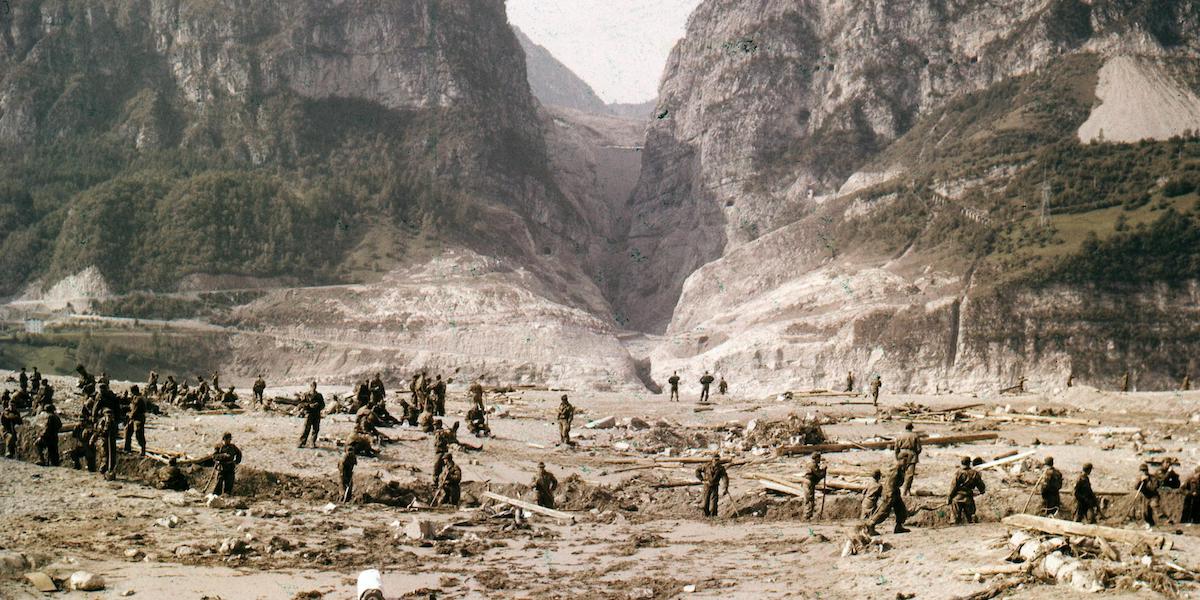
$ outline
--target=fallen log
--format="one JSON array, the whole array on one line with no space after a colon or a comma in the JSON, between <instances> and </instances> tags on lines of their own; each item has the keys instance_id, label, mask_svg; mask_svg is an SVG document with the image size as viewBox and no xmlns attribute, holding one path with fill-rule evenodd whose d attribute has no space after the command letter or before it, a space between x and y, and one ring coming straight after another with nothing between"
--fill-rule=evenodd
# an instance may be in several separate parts
<instances>
[{"instance_id":1,"label":"fallen log","mask_svg":"<svg viewBox=\"0 0 1200 600\"><path fill-rule=\"evenodd\" d=\"M679 482L674 482L658 483L651 486L657 489L664 489L684 487L699 486L704 484L700 481L681 481Z\"/></svg>"},{"instance_id":2,"label":"fallen log","mask_svg":"<svg viewBox=\"0 0 1200 600\"><path fill-rule=\"evenodd\" d=\"M829 453L863 449L887 449L891 447L892 441L885 441L854 443L839 443L800 445L782 446L776 450L776 455L783 456L798 454L810 454L816 452ZM922 439L922 446L938 446L989 440L998 438L998 433L994 432L977 433L935 437L926 437Z\"/></svg>"},{"instance_id":3,"label":"fallen log","mask_svg":"<svg viewBox=\"0 0 1200 600\"><path fill-rule=\"evenodd\" d=\"M759 483L766 489L790 495L802 497L806 495L804 490L800 488L779 483L775 481L764 479L758 479Z\"/></svg>"},{"instance_id":4,"label":"fallen log","mask_svg":"<svg viewBox=\"0 0 1200 600\"><path fill-rule=\"evenodd\" d=\"M973 403L944 409L933 410L927 411L919 414L930 415L957 412L968 409L984 406L985 403Z\"/></svg>"},{"instance_id":5,"label":"fallen log","mask_svg":"<svg viewBox=\"0 0 1200 600\"><path fill-rule=\"evenodd\" d=\"M1046 517L1023 514L1018 514L1005 517L1001 522L1008 526L1034 530L1057 535L1079 535L1103 538L1132 544L1145 543L1152 549L1162 549L1165 543L1164 536L1136 531L1097 525L1091 525Z\"/></svg>"},{"instance_id":6,"label":"fallen log","mask_svg":"<svg viewBox=\"0 0 1200 600\"><path fill-rule=\"evenodd\" d=\"M503 504L508 504L528 511L545 515L556 519L574 522L574 516L568 513L546 508L535 504L489 492L482 493L484 497L491 499Z\"/></svg>"},{"instance_id":7,"label":"fallen log","mask_svg":"<svg viewBox=\"0 0 1200 600\"><path fill-rule=\"evenodd\" d=\"M973 569L964 569L957 572L961 576L988 575L1024 573L1030 571L1033 565L1022 563L1018 564L1008 563L1003 565L990 566Z\"/></svg>"},{"instance_id":8,"label":"fallen log","mask_svg":"<svg viewBox=\"0 0 1200 600\"><path fill-rule=\"evenodd\" d=\"M975 471L980 471L1011 463L1019 461L1025 458L1036 454L1037 450L1030 450L1025 452L1020 453L981 464L974 467Z\"/></svg>"},{"instance_id":9,"label":"fallen log","mask_svg":"<svg viewBox=\"0 0 1200 600\"><path fill-rule=\"evenodd\" d=\"M1062 424L1067 424L1087 426L1095 426L1101 423L1097 420L1063 417L1057 417L1037 415L1012 414L996 415L989 415L974 413L969 415L974 418L1003 421L1003 422L1022 421L1040 422Z\"/></svg>"}]
</instances>

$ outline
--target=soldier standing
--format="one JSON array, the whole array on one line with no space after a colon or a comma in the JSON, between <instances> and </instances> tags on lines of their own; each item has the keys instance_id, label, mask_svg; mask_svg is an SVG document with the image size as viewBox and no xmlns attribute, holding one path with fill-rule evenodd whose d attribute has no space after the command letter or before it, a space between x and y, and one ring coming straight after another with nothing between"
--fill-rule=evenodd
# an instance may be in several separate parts
<instances>
[{"instance_id":1,"label":"soldier standing","mask_svg":"<svg viewBox=\"0 0 1200 600\"><path fill-rule=\"evenodd\" d=\"M676 372L673 372L672 376L668 380L670 388L670 394L669 401L679 401L679 390L680 378Z\"/></svg>"},{"instance_id":2,"label":"soldier standing","mask_svg":"<svg viewBox=\"0 0 1200 600\"><path fill-rule=\"evenodd\" d=\"M99 416L96 421L96 431L101 438L104 455L104 463L99 470L107 480L115 480L117 464L117 442L119 435L119 425L116 412L109 408L99 408Z\"/></svg>"},{"instance_id":3,"label":"soldier standing","mask_svg":"<svg viewBox=\"0 0 1200 600\"><path fill-rule=\"evenodd\" d=\"M339 463L339 469L341 493L341 501L348 504L351 501L353 493L353 474L357 461L357 455L353 445L347 444L342 458Z\"/></svg>"},{"instance_id":4,"label":"soldier standing","mask_svg":"<svg viewBox=\"0 0 1200 600\"><path fill-rule=\"evenodd\" d=\"M52 404L43 406L42 425L36 445L39 458L38 465L59 467L60 461L58 446L58 436L63 423L56 413L56 408Z\"/></svg>"},{"instance_id":5,"label":"soldier standing","mask_svg":"<svg viewBox=\"0 0 1200 600\"><path fill-rule=\"evenodd\" d=\"M311 434L311 441L313 449L318 446L318 438L322 413L325 407L324 397L317 389L317 384L315 380L310 384L310 389L302 406L302 410L305 422L301 437L297 448L304 448Z\"/></svg>"},{"instance_id":6,"label":"soldier standing","mask_svg":"<svg viewBox=\"0 0 1200 600\"><path fill-rule=\"evenodd\" d=\"M481 410L484 410L484 401L483 403L484 390L479 379L478 379L470 386L469 390L471 395L472 403Z\"/></svg>"},{"instance_id":7,"label":"soldier standing","mask_svg":"<svg viewBox=\"0 0 1200 600\"><path fill-rule=\"evenodd\" d=\"M811 457L811 461L804 475L805 487L805 519L812 519L815 507L815 492L819 484L826 479L827 470L822 461L821 453L815 451Z\"/></svg>"},{"instance_id":8,"label":"soldier standing","mask_svg":"<svg viewBox=\"0 0 1200 600\"><path fill-rule=\"evenodd\" d=\"M922 449L920 438L913 430L912 422L905 424L905 432L897 436L893 443L894 455L898 462L904 466L904 476L903 492L906 496L911 495L911 489Z\"/></svg>"},{"instance_id":9,"label":"soldier standing","mask_svg":"<svg viewBox=\"0 0 1200 600\"><path fill-rule=\"evenodd\" d=\"M869 529L874 535L874 527L886 520L888 516L894 514L895 520L894 533L905 533L910 531L903 526L908 516L908 512L903 500L902 494L905 466L898 461L888 472L879 506L869 524Z\"/></svg>"},{"instance_id":10,"label":"soldier standing","mask_svg":"<svg viewBox=\"0 0 1200 600\"><path fill-rule=\"evenodd\" d=\"M142 457L146 454L145 428L146 414L146 401L143 395L135 394L131 399L125 430L124 449L126 453L131 452L133 438L136 437Z\"/></svg>"},{"instance_id":11,"label":"soldier standing","mask_svg":"<svg viewBox=\"0 0 1200 600\"><path fill-rule=\"evenodd\" d=\"M1053 457L1046 457L1044 461L1044 468L1040 480L1039 491L1042 501L1042 514L1049 516L1055 515L1061 507L1060 491L1062 486L1062 474L1054 466Z\"/></svg>"},{"instance_id":12,"label":"soldier standing","mask_svg":"<svg viewBox=\"0 0 1200 600\"><path fill-rule=\"evenodd\" d=\"M1166 521L1166 515L1162 513L1160 503L1158 479L1150 474L1148 465L1144 463L1139 466L1140 473L1136 483L1135 491L1139 494L1138 499L1140 516L1148 528L1155 525L1155 515Z\"/></svg>"},{"instance_id":13,"label":"soldier standing","mask_svg":"<svg viewBox=\"0 0 1200 600\"><path fill-rule=\"evenodd\" d=\"M18 378L19 389L22 391L28 391L28 386L29 378L26 372L26 367L22 366L19 373Z\"/></svg>"},{"instance_id":14,"label":"soldier standing","mask_svg":"<svg viewBox=\"0 0 1200 600\"><path fill-rule=\"evenodd\" d=\"M370 397L372 401L378 402L383 400L386 396L386 389L381 378L381 374L377 372L372 379L369 384Z\"/></svg>"},{"instance_id":15,"label":"soldier standing","mask_svg":"<svg viewBox=\"0 0 1200 600\"><path fill-rule=\"evenodd\" d=\"M436 409L435 414L438 416L445 416L445 405L447 386L439 373L436 377L436 381L433 386L432 390L436 405Z\"/></svg>"},{"instance_id":16,"label":"soldier standing","mask_svg":"<svg viewBox=\"0 0 1200 600\"><path fill-rule=\"evenodd\" d=\"M950 506L955 524L976 523L976 507L974 497L976 489L981 495L987 491L980 473L972 468L970 458L962 457L960 469L956 472L949 494L947 502Z\"/></svg>"},{"instance_id":17,"label":"soldier standing","mask_svg":"<svg viewBox=\"0 0 1200 600\"><path fill-rule=\"evenodd\" d=\"M707 371L706 371L699 381L702 387L700 398L700 403L705 403L709 401L709 389L711 384L714 380L713 376Z\"/></svg>"},{"instance_id":18,"label":"soldier standing","mask_svg":"<svg viewBox=\"0 0 1200 600\"><path fill-rule=\"evenodd\" d=\"M263 395L266 387L266 384L261 373L253 384L252 388L253 398L256 403L261 405L263 403L264 399Z\"/></svg>"},{"instance_id":19,"label":"soldier standing","mask_svg":"<svg viewBox=\"0 0 1200 600\"><path fill-rule=\"evenodd\" d=\"M570 438L570 432L575 410L569 401L568 396L565 394L561 396L561 401L558 409L557 418L560 436L560 444L571 446L575 444Z\"/></svg>"},{"instance_id":20,"label":"soldier standing","mask_svg":"<svg viewBox=\"0 0 1200 600\"><path fill-rule=\"evenodd\" d=\"M1075 483L1073 489L1073 494L1075 502L1074 518L1076 522L1096 524L1099 503L1090 483L1090 475L1094 466L1090 463L1083 464L1081 473Z\"/></svg>"},{"instance_id":21,"label":"soldier standing","mask_svg":"<svg viewBox=\"0 0 1200 600\"><path fill-rule=\"evenodd\" d=\"M1184 483L1183 488L1184 496L1180 522L1184 523L1200 523L1200 468L1196 468Z\"/></svg>"},{"instance_id":22,"label":"soldier standing","mask_svg":"<svg viewBox=\"0 0 1200 600\"><path fill-rule=\"evenodd\" d=\"M881 385L881 376L877 374L871 380L870 388L873 404L877 407Z\"/></svg>"},{"instance_id":23,"label":"soldier standing","mask_svg":"<svg viewBox=\"0 0 1200 600\"><path fill-rule=\"evenodd\" d=\"M37 395L44 380L37 366L34 366L30 381L30 386L31 394Z\"/></svg>"},{"instance_id":24,"label":"soldier standing","mask_svg":"<svg viewBox=\"0 0 1200 600\"><path fill-rule=\"evenodd\" d=\"M433 505L449 505L458 506L460 502L462 470L455 462L451 454L447 454L444 467L437 484L437 490Z\"/></svg>"},{"instance_id":25,"label":"soldier standing","mask_svg":"<svg viewBox=\"0 0 1200 600\"><path fill-rule=\"evenodd\" d=\"M718 517L719 503L723 481L724 494L729 495L728 487L729 483L729 478L725 467L721 460L719 452L714 452L709 462L696 469L696 478L704 483L703 514L707 517Z\"/></svg>"},{"instance_id":26,"label":"soldier standing","mask_svg":"<svg viewBox=\"0 0 1200 600\"><path fill-rule=\"evenodd\" d=\"M848 371L846 381L845 392L852 392L855 379L854 378L852 371Z\"/></svg>"},{"instance_id":27,"label":"soldier standing","mask_svg":"<svg viewBox=\"0 0 1200 600\"><path fill-rule=\"evenodd\" d=\"M538 462L538 471L533 480L531 485L534 489L536 494L536 503L540 506L551 509L555 508L555 499L554 494L558 487L558 482L556 478L553 474L546 470L544 462Z\"/></svg>"},{"instance_id":28,"label":"soldier standing","mask_svg":"<svg viewBox=\"0 0 1200 600\"><path fill-rule=\"evenodd\" d=\"M157 372L152 369L149 374L145 392L148 395L155 395L158 391L158 380L159 376Z\"/></svg>"},{"instance_id":29,"label":"soldier standing","mask_svg":"<svg viewBox=\"0 0 1200 600\"><path fill-rule=\"evenodd\" d=\"M19 412L15 408L6 391L3 407L3 412L0 416L0 425L2 425L5 453L5 458L16 458L17 443L18 439L17 426L23 424L23 420Z\"/></svg>"},{"instance_id":30,"label":"soldier standing","mask_svg":"<svg viewBox=\"0 0 1200 600\"><path fill-rule=\"evenodd\" d=\"M719 379L718 386L718 393L721 395L726 395L728 390L728 384L723 376Z\"/></svg>"},{"instance_id":31,"label":"soldier standing","mask_svg":"<svg viewBox=\"0 0 1200 600\"><path fill-rule=\"evenodd\" d=\"M865 520L870 518L878 508L878 504L883 491L883 487L881 481L882 474L879 469L875 469L872 474L872 481L868 483L866 488L863 492L860 509L860 518Z\"/></svg>"},{"instance_id":32,"label":"soldier standing","mask_svg":"<svg viewBox=\"0 0 1200 600\"><path fill-rule=\"evenodd\" d=\"M419 374L413 374L409 386L410 391L415 405L420 412L423 412L424 406L420 393L419 384Z\"/></svg>"},{"instance_id":33,"label":"soldier standing","mask_svg":"<svg viewBox=\"0 0 1200 600\"><path fill-rule=\"evenodd\" d=\"M1126 371L1123 375L1122 384L1122 392L1130 392L1130 372Z\"/></svg>"},{"instance_id":34,"label":"soldier standing","mask_svg":"<svg viewBox=\"0 0 1200 600\"><path fill-rule=\"evenodd\" d=\"M232 443L232 434L227 432L222 435L222 443L215 447L213 456L216 479L215 487L212 493L216 495L234 495L234 489L237 465L242 461L242 453L238 447Z\"/></svg>"}]
</instances>

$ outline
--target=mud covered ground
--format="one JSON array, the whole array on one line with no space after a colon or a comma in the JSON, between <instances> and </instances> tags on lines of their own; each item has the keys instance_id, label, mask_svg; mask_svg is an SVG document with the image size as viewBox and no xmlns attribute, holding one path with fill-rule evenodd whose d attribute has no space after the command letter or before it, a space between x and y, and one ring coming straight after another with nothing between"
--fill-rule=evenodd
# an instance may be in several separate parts
<instances>
[{"instance_id":1,"label":"mud covered ground","mask_svg":"<svg viewBox=\"0 0 1200 600\"><path fill-rule=\"evenodd\" d=\"M959 571L1004 564L1006 528L996 521L1022 508L1037 474L1028 468L986 471L988 493L978 499L982 524L953 528L941 503L960 456L991 458L1012 450L1038 449L1035 459L1052 454L1070 486L1083 462L1094 462L1093 486L1109 495L1108 524L1119 525L1138 463L1164 456L1180 458L1185 479L1197 463L1200 393L1104 393L1077 387L1054 396L954 395L883 398L884 415L910 402L934 409L981 402L966 414L995 410L1056 412L1114 427L1140 427L1142 434L1089 435L1089 426L971 419L952 423L918 423L917 429L933 434L997 431L1000 438L982 443L925 449L910 507L917 509L913 533L898 535L881 526L886 549L841 558L842 544L856 521L859 499L853 492L830 493L816 519L805 520L802 500L767 494L750 472L788 477L803 470L807 458L773 458L772 448L789 440L787 422L821 422L820 432L832 441L859 441L900 432L905 420L881 418L859 398L823 397L787 401L719 395L709 411L694 412L695 403L668 403L663 395L575 394L577 448L555 447L557 392L518 392L488 399L501 413L491 417L494 439L477 440L462 431L460 439L485 446L482 452L455 452L465 475L462 509L423 509L431 494L432 442L425 434L400 427L384 431L400 441L385 446L381 457L359 459L355 503L333 506L339 441L353 429L348 414L325 418L318 449L297 449L301 420L287 414L251 411L236 416L175 411L151 419L147 433L151 448L203 456L226 430L245 453L236 500L209 506L201 493L167 492L150 487L161 464L123 454L115 483L71 468L43 468L26 461L0 460L0 548L26 555L36 569L60 579L84 568L107 579L105 591L59 593L61 597L210 598L233 599L352 598L356 573L369 567L383 570L388 598L674 598L950 598L983 591L995 580L960 576ZM731 496L722 500L722 516L708 521L699 515L699 486L655 487L694 480L694 464L641 469L656 457L714 449L751 464L731 467ZM509 509L481 501L483 490L529 499L527 485L540 460L562 481L558 507L576 515L573 525L536 515L516 524ZM834 470L861 471L886 465L888 451L860 451L826 454ZM1195 569L1196 526L1163 525L1160 530L1174 539L1173 559ZM1017 598L1070 598L1078 594L1063 586L1032 584L1007 592ZM18 574L0 579L0 598L42 598ZM403 531L414 518L435 522L439 540L411 540ZM583 424L610 415L618 420L637 417L646 423L590 431ZM207 466L185 468L194 488L209 483ZM449 402L450 421L467 410L460 390ZM1153 597L1152 591L1109 590L1105 597ZM70 423L79 406L70 400L59 405ZM1180 593L1196 596L1198 587L1184 582ZM1178 496L1167 497L1168 511L1178 511Z\"/></svg>"}]
</instances>

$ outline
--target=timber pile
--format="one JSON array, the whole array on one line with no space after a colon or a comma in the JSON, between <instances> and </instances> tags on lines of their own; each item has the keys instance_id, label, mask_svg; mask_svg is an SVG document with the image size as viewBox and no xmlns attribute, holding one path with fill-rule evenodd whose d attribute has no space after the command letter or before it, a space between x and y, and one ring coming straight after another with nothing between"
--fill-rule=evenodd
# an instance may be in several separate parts
<instances>
[{"instance_id":1,"label":"timber pile","mask_svg":"<svg viewBox=\"0 0 1200 600\"><path fill-rule=\"evenodd\" d=\"M884 440L858 443L836 443L782 446L777 450L777 454L781 456L810 454L816 452L829 453L858 450L874 450L891 448L893 442ZM923 437L922 446L940 446L998 439L998 433L994 432L975 433L935 437Z\"/></svg>"},{"instance_id":2,"label":"timber pile","mask_svg":"<svg viewBox=\"0 0 1200 600\"><path fill-rule=\"evenodd\" d=\"M1167 597L1178 597L1178 581L1198 579L1195 570L1183 567L1166 554L1170 542L1163 536L1152 533L1078 523L1070 521L1021 514L1007 517L1002 521L1014 529L1006 543L1010 552L1007 564L961 570L959 574L981 580L984 576L1003 575L1007 577L988 589L988 593L1000 593L1019 584L1034 581L1067 586L1081 592L1097 592L1107 589L1139 590L1149 588Z\"/></svg>"}]
</instances>

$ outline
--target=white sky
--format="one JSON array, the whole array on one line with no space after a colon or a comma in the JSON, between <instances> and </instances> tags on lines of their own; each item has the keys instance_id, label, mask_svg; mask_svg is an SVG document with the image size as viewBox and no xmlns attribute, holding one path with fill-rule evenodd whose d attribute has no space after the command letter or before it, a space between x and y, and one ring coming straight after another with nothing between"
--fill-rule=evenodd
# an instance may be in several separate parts
<instances>
[{"instance_id":1,"label":"white sky","mask_svg":"<svg viewBox=\"0 0 1200 600\"><path fill-rule=\"evenodd\" d=\"M642 103L654 98L666 59L675 42L684 36L687 18L701 0L507 0L508 19L539 45L544 47L591 86L605 102Z\"/></svg>"}]
</instances>

